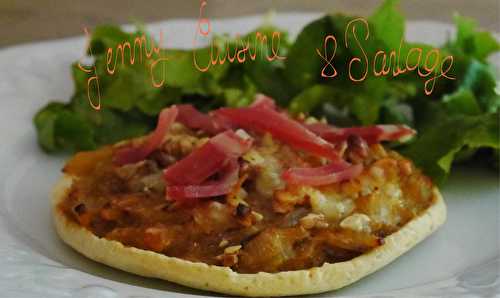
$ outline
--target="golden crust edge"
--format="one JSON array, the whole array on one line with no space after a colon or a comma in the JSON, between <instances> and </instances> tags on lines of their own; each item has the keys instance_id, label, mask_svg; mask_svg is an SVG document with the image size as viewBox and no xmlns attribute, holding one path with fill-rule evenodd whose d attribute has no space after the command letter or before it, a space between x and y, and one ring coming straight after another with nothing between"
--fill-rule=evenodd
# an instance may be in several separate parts
<instances>
[{"instance_id":1,"label":"golden crust edge","mask_svg":"<svg viewBox=\"0 0 500 298\"><path fill-rule=\"evenodd\" d=\"M446 206L438 189L434 187L434 193L433 204L425 211L396 232L386 237L383 245L369 252L349 261L331 264L325 264L319 267L303 270L270 273L242 274L225 267L208 265L203 263L187 261L179 258L170 257L150 251L124 246L119 242L97 237L91 232L68 219L57 206L65 197L72 183L72 176L64 175L54 187L52 199L52 207L54 223L58 234L64 242L85 256L93 260L124 271L147 277L158 278L190 287L205 290L233 295L254 296L284 296L320 293L338 289L353 283L385 266L410 249L432 233L446 221Z\"/></svg>"}]
</instances>

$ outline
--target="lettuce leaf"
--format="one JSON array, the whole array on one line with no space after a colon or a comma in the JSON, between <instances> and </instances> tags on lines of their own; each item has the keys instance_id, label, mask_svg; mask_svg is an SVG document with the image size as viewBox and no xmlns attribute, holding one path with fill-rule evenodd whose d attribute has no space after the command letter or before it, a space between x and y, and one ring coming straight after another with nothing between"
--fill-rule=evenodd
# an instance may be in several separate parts
<instances>
[{"instance_id":1,"label":"lettuce leaf","mask_svg":"<svg viewBox=\"0 0 500 298\"><path fill-rule=\"evenodd\" d=\"M436 119L433 125L420 132L419 136L416 141L401 151L404 155L409 157L414 161L416 165L424 169L425 173L433 178L434 182L438 184L442 184L451 169L451 166L456 154L465 148L482 148L486 147L496 149L500 149L499 128L499 113L471 116L458 115L442 119Z\"/></svg>"},{"instance_id":2,"label":"lettuce leaf","mask_svg":"<svg viewBox=\"0 0 500 298\"><path fill-rule=\"evenodd\" d=\"M35 115L34 120L35 125L38 132L38 141L42 148L48 152L60 151L61 149L76 150L87 150L95 148L96 144L94 141L93 131L89 124L83 120L81 116L71 111L65 104L59 103L50 103Z\"/></svg>"},{"instance_id":3,"label":"lettuce leaf","mask_svg":"<svg viewBox=\"0 0 500 298\"><path fill-rule=\"evenodd\" d=\"M398 9L399 0L388 0L383 3L374 13L369 19L368 22L373 25L375 35L379 38L387 45L387 49L398 49L401 41L404 39L405 27L405 19Z\"/></svg>"},{"instance_id":4,"label":"lettuce leaf","mask_svg":"<svg viewBox=\"0 0 500 298\"><path fill-rule=\"evenodd\" d=\"M470 18L465 17L455 13L454 19L457 29L456 37L453 42L450 43L449 48L455 49L455 52L461 52L466 55L477 59L484 62L487 57L500 49L500 44L493 36L490 32L478 30L478 26L476 21Z\"/></svg>"}]
</instances>

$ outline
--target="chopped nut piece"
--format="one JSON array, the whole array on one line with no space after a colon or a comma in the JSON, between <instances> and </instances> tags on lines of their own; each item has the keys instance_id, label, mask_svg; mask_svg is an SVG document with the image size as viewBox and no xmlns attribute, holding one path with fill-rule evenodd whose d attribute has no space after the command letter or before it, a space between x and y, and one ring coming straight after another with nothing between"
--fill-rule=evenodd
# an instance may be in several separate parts
<instances>
[{"instance_id":1,"label":"chopped nut piece","mask_svg":"<svg viewBox=\"0 0 500 298\"><path fill-rule=\"evenodd\" d=\"M378 159L383 158L387 156L387 153L383 146L381 144L377 143L370 146L370 148L371 154L373 158Z\"/></svg>"},{"instance_id":2,"label":"chopped nut piece","mask_svg":"<svg viewBox=\"0 0 500 298\"><path fill-rule=\"evenodd\" d=\"M238 185L235 185L232 192L226 195L226 203L231 206L236 206L236 207L240 204L246 205L248 204L244 201L248 194L246 191L241 185L246 179L246 177L245 176L241 176L239 182L238 180Z\"/></svg>"},{"instance_id":3,"label":"chopped nut piece","mask_svg":"<svg viewBox=\"0 0 500 298\"><path fill-rule=\"evenodd\" d=\"M169 231L163 228L157 227L150 227L145 230L144 237L144 244L150 249L157 252L161 252L172 243L172 238Z\"/></svg>"},{"instance_id":4,"label":"chopped nut piece","mask_svg":"<svg viewBox=\"0 0 500 298\"><path fill-rule=\"evenodd\" d=\"M299 188L291 190L286 189L284 190L279 190L274 193L273 210L278 213L286 213L290 212L294 209L296 205L301 205L307 202L309 195L308 190L311 188L304 187Z\"/></svg>"},{"instance_id":5,"label":"chopped nut piece","mask_svg":"<svg viewBox=\"0 0 500 298\"><path fill-rule=\"evenodd\" d=\"M196 143L196 147L198 148L202 146L210 140L210 138L206 137L205 137L198 139L198 141Z\"/></svg>"},{"instance_id":6,"label":"chopped nut piece","mask_svg":"<svg viewBox=\"0 0 500 298\"><path fill-rule=\"evenodd\" d=\"M384 177L384 170L381 168L377 166L373 166L372 168L371 166L370 172L376 180L383 181Z\"/></svg>"},{"instance_id":7,"label":"chopped nut piece","mask_svg":"<svg viewBox=\"0 0 500 298\"><path fill-rule=\"evenodd\" d=\"M360 232L365 232L370 233L371 229L370 224L371 220L367 215L359 213L355 213L345 218L339 225L343 228L348 229Z\"/></svg>"},{"instance_id":8,"label":"chopped nut piece","mask_svg":"<svg viewBox=\"0 0 500 298\"><path fill-rule=\"evenodd\" d=\"M239 250L243 247L240 245L233 245L235 246L230 246L225 248L224 253L216 257L217 260L221 261L222 265L228 267L230 267L234 265L238 262L238 254ZM227 244L227 240L223 240L222 242L221 240L221 244L225 241Z\"/></svg>"},{"instance_id":9,"label":"chopped nut piece","mask_svg":"<svg viewBox=\"0 0 500 298\"><path fill-rule=\"evenodd\" d=\"M238 255L236 254L224 254L216 257L216 259L220 260L222 264L222 266L229 267L230 267L238 263Z\"/></svg>"},{"instance_id":10,"label":"chopped nut piece","mask_svg":"<svg viewBox=\"0 0 500 298\"><path fill-rule=\"evenodd\" d=\"M317 119L317 118L309 116L310 117L305 118L304 123L307 124L313 124L321 122ZM298 115L304 117L306 116L302 113L301 113Z\"/></svg>"},{"instance_id":11,"label":"chopped nut piece","mask_svg":"<svg viewBox=\"0 0 500 298\"><path fill-rule=\"evenodd\" d=\"M411 162L408 160L401 160L399 161L398 162L399 168L401 173L408 176L409 175L411 175L413 171L413 167Z\"/></svg>"},{"instance_id":12,"label":"chopped nut piece","mask_svg":"<svg viewBox=\"0 0 500 298\"><path fill-rule=\"evenodd\" d=\"M164 152L160 150L156 150L151 154L149 158L150 158L156 162L161 168L165 168L172 164L176 162L176 158L175 157Z\"/></svg>"},{"instance_id":13,"label":"chopped nut piece","mask_svg":"<svg viewBox=\"0 0 500 298\"><path fill-rule=\"evenodd\" d=\"M246 131L242 129L237 129L235 133L243 139L246 140L250 140L251 138L251 137Z\"/></svg>"},{"instance_id":14,"label":"chopped nut piece","mask_svg":"<svg viewBox=\"0 0 500 298\"><path fill-rule=\"evenodd\" d=\"M319 228L326 228L329 226L323 214L319 214L311 213L304 217L299 220L300 225L306 229Z\"/></svg>"},{"instance_id":15,"label":"chopped nut piece","mask_svg":"<svg viewBox=\"0 0 500 298\"><path fill-rule=\"evenodd\" d=\"M198 138L190 135L177 135L173 134L168 136L166 140L163 144L161 150L177 159L181 158L192 152L193 149L195 149L200 141Z\"/></svg>"},{"instance_id":16,"label":"chopped nut piece","mask_svg":"<svg viewBox=\"0 0 500 298\"><path fill-rule=\"evenodd\" d=\"M348 148L348 143L346 141L342 141L334 144L335 149L338 153L340 156L344 156ZM322 164L326 164L327 159L326 161L325 159L325 163Z\"/></svg>"},{"instance_id":17,"label":"chopped nut piece","mask_svg":"<svg viewBox=\"0 0 500 298\"><path fill-rule=\"evenodd\" d=\"M306 119L306 115L302 112L300 112L297 116L297 120L302 121L304 121Z\"/></svg>"},{"instance_id":18,"label":"chopped nut piece","mask_svg":"<svg viewBox=\"0 0 500 298\"><path fill-rule=\"evenodd\" d=\"M264 218L265 217L261 214L257 212L253 211L252 211L251 215L252 214L254 218L257 222L263 220Z\"/></svg>"},{"instance_id":19,"label":"chopped nut piece","mask_svg":"<svg viewBox=\"0 0 500 298\"><path fill-rule=\"evenodd\" d=\"M238 252L242 247L241 245L233 245L235 246L230 246L226 248L225 247L224 254L233 254Z\"/></svg>"},{"instance_id":20,"label":"chopped nut piece","mask_svg":"<svg viewBox=\"0 0 500 298\"><path fill-rule=\"evenodd\" d=\"M224 247L228 245L229 243L230 242L226 239L224 239L219 243L219 247Z\"/></svg>"},{"instance_id":21,"label":"chopped nut piece","mask_svg":"<svg viewBox=\"0 0 500 298\"><path fill-rule=\"evenodd\" d=\"M170 132L175 134L186 133L188 130L184 125L178 122L173 122L170 128Z\"/></svg>"}]
</instances>

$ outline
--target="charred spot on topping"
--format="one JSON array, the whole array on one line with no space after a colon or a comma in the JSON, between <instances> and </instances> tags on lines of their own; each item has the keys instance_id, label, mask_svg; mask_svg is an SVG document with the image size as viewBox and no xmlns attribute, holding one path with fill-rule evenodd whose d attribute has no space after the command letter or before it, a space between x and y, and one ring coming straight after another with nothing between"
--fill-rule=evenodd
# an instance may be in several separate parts
<instances>
[{"instance_id":1,"label":"charred spot on topping","mask_svg":"<svg viewBox=\"0 0 500 298\"><path fill-rule=\"evenodd\" d=\"M380 246L384 244L385 242L386 241L382 238L381 237L377 238L377 239L379 247Z\"/></svg>"},{"instance_id":2,"label":"charred spot on topping","mask_svg":"<svg viewBox=\"0 0 500 298\"><path fill-rule=\"evenodd\" d=\"M375 232L375 235L381 239L381 244L383 244L383 239L391 234L390 232L389 232L385 229L379 229L379 230Z\"/></svg>"},{"instance_id":3,"label":"charred spot on topping","mask_svg":"<svg viewBox=\"0 0 500 298\"><path fill-rule=\"evenodd\" d=\"M83 203L81 203L77 205L74 208L74 210L77 215L81 215L85 213L87 210L86 205Z\"/></svg>"},{"instance_id":4,"label":"charred spot on topping","mask_svg":"<svg viewBox=\"0 0 500 298\"><path fill-rule=\"evenodd\" d=\"M369 149L366 141L360 137L356 135L349 135L347 139L347 144L346 157L348 161L355 163L361 163L368 155L368 153Z\"/></svg>"},{"instance_id":5,"label":"charred spot on topping","mask_svg":"<svg viewBox=\"0 0 500 298\"><path fill-rule=\"evenodd\" d=\"M172 206L173 206L173 203L168 201L167 202L167 203L163 205L162 206L160 210L164 212L166 212L170 211Z\"/></svg>"},{"instance_id":6,"label":"charred spot on topping","mask_svg":"<svg viewBox=\"0 0 500 298\"><path fill-rule=\"evenodd\" d=\"M244 204L240 203L239 203L236 208L236 215L241 218L245 217L249 215L251 211L251 208Z\"/></svg>"},{"instance_id":7,"label":"charred spot on topping","mask_svg":"<svg viewBox=\"0 0 500 298\"><path fill-rule=\"evenodd\" d=\"M160 150L155 150L149 157L149 158L157 163L161 168L165 168L176 162L177 160L174 156L167 154L167 153Z\"/></svg>"},{"instance_id":8,"label":"charred spot on topping","mask_svg":"<svg viewBox=\"0 0 500 298\"><path fill-rule=\"evenodd\" d=\"M360 253L353 251L344 249L337 247L327 247L324 249L326 257L329 260L334 260L337 262L341 262L350 260L360 255Z\"/></svg>"},{"instance_id":9,"label":"charred spot on topping","mask_svg":"<svg viewBox=\"0 0 500 298\"><path fill-rule=\"evenodd\" d=\"M235 209L235 214L238 219L238 221L242 226L249 227L263 220L264 216L258 212L254 211L248 206L242 203L239 203Z\"/></svg>"},{"instance_id":10,"label":"charred spot on topping","mask_svg":"<svg viewBox=\"0 0 500 298\"><path fill-rule=\"evenodd\" d=\"M102 237L104 236L111 231L116 227L116 222L112 221L105 220L95 217L97 218L92 219L90 222L89 226L92 230L97 236Z\"/></svg>"}]
</instances>

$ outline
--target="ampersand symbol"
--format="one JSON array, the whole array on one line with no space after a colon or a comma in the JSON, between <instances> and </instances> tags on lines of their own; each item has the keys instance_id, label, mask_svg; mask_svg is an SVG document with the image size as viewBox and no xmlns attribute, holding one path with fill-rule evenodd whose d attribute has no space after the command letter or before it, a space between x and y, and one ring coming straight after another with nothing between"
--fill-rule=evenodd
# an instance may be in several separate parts
<instances>
[{"instance_id":1,"label":"ampersand symbol","mask_svg":"<svg viewBox=\"0 0 500 298\"><path fill-rule=\"evenodd\" d=\"M331 78L337 76L337 72L333 64L333 60L336 52L337 47L337 43L336 39L333 35L329 35L325 37L324 44L324 54L321 53L319 49L316 49L317 54L323 59L326 63L322 69L321 74L322 77ZM334 42L333 49L333 53L330 58L329 56L328 58L328 44L330 40ZM330 71L327 74L327 70L332 70Z\"/></svg>"}]
</instances>

